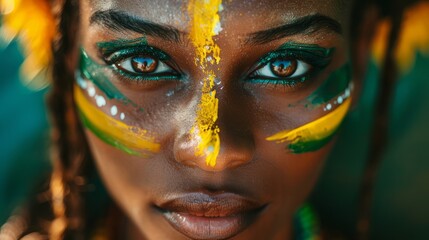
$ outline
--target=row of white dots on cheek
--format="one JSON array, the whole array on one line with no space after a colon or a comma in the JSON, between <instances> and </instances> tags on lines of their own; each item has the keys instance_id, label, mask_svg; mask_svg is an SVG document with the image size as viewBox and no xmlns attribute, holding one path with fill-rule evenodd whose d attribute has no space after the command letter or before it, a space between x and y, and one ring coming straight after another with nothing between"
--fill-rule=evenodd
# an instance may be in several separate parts
<instances>
[{"instance_id":1,"label":"row of white dots on cheek","mask_svg":"<svg viewBox=\"0 0 429 240\"><path fill-rule=\"evenodd\" d=\"M95 99L96 104L99 108L103 107L107 105L107 101L106 100L103 96L99 95L96 94L96 90L95 88L92 84L88 84L88 81L84 79L77 74L77 81L78 85L81 89L86 90L89 96ZM110 113L113 117L118 115L119 111L116 105L113 105L110 109ZM119 115L120 120L124 120L125 118L125 113L121 112Z\"/></svg>"},{"instance_id":2,"label":"row of white dots on cheek","mask_svg":"<svg viewBox=\"0 0 429 240\"><path fill-rule=\"evenodd\" d=\"M341 105L347 99L351 96L351 92L353 88L353 84L351 83L350 83L346 90L341 94L331 103L326 104L325 108L324 106L324 111L330 111L337 105Z\"/></svg>"}]
</instances>

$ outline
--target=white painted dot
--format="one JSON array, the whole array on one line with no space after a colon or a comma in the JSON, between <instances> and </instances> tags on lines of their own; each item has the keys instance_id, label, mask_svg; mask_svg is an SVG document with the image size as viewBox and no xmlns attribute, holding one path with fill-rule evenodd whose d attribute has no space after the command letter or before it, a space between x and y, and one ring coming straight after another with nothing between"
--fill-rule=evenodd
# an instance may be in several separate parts
<instances>
[{"instance_id":1,"label":"white painted dot","mask_svg":"<svg viewBox=\"0 0 429 240\"><path fill-rule=\"evenodd\" d=\"M95 96L97 106L100 107L104 106L106 105L106 101L104 97L100 96L96 95L98 96Z\"/></svg>"},{"instance_id":2,"label":"white painted dot","mask_svg":"<svg viewBox=\"0 0 429 240\"><path fill-rule=\"evenodd\" d=\"M330 104L329 103L326 107L327 110L331 110L332 109L332 105Z\"/></svg>"},{"instance_id":3,"label":"white painted dot","mask_svg":"<svg viewBox=\"0 0 429 240\"><path fill-rule=\"evenodd\" d=\"M345 97L348 98L350 95L350 89L346 89L345 93Z\"/></svg>"},{"instance_id":4,"label":"white painted dot","mask_svg":"<svg viewBox=\"0 0 429 240\"><path fill-rule=\"evenodd\" d=\"M90 97L94 97L96 93L96 91L94 87L92 86L90 86L87 90Z\"/></svg>"},{"instance_id":5,"label":"white painted dot","mask_svg":"<svg viewBox=\"0 0 429 240\"><path fill-rule=\"evenodd\" d=\"M78 85L83 89L87 89L88 85L87 81L85 81L80 75L76 75L78 76L76 77Z\"/></svg>"},{"instance_id":6,"label":"white painted dot","mask_svg":"<svg viewBox=\"0 0 429 240\"><path fill-rule=\"evenodd\" d=\"M213 60L212 56L208 56L206 59L207 62L211 62Z\"/></svg>"},{"instance_id":7,"label":"white painted dot","mask_svg":"<svg viewBox=\"0 0 429 240\"><path fill-rule=\"evenodd\" d=\"M337 99L338 104L342 104L343 102L343 97L341 96L340 95Z\"/></svg>"},{"instance_id":8,"label":"white painted dot","mask_svg":"<svg viewBox=\"0 0 429 240\"><path fill-rule=\"evenodd\" d=\"M114 116L118 113L118 110L116 106L114 104L111 108L111 115Z\"/></svg>"},{"instance_id":9,"label":"white painted dot","mask_svg":"<svg viewBox=\"0 0 429 240\"><path fill-rule=\"evenodd\" d=\"M125 114L123 113L120 114L120 119L123 120L125 119Z\"/></svg>"}]
</instances>

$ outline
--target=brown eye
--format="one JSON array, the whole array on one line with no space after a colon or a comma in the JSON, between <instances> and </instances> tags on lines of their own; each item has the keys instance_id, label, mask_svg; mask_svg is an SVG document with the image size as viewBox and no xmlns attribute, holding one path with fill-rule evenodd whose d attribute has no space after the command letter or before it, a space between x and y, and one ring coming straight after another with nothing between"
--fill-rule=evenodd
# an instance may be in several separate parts
<instances>
[{"instance_id":1,"label":"brown eye","mask_svg":"<svg viewBox=\"0 0 429 240\"><path fill-rule=\"evenodd\" d=\"M292 60L280 59L270 63L270 68L273 74L278 77L288 77L292 75L296 72L297 68L298 65L297 60Z\"/></svg>"},{"instance_id":2,"label":"brown eye","mask_svg":"<svg viewBox=\"0 0 429 240\"><path fill-rule=\"evenodd\" d=\"M150 57L146 56L139 56L131 59L130 59L133 70L138 73L144 73L149 74L147 73L152 73L156 70L158 65L158 61Z\"/></svg>"},{"instance_id":3,"label":"brown eye","mask_svg":"<svg viewBox=\"0 0 429 240\"><path fill-rule=\"evenodd\" d=\"M170 73L174 73L173 69L163 62L155 58L150 56L141 55L139 56L135 56L127 58L118 63L114 64L119 70L130 73L140 75L153 75Z\"/></svg>"}]
</instances>

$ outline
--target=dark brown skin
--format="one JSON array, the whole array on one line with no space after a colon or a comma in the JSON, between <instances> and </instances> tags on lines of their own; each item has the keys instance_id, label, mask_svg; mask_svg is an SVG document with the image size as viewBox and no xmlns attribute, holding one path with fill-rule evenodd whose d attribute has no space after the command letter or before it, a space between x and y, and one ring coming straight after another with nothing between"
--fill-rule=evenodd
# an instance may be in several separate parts
<instances>
[{"instance_id":1,"label":"dark brown skin","mask_svg":"<svg viewBox=\"0 0 429 240\"><path fill-rule=\"evenodd\" d=\"M171 195L193 192L216 193L231 192L254 200L267 206L254 223L236 235L232 239L290 239L292 235L292 219L295 212L305 200L316 182L326 157L332 146L332 142L316 152L297 154L286 152L285 145L266 141L265 138L283 129L296 127L323 116L322 110L304 111L288 108L286 103L303 99L316 89L332 71L343 65L351 57L348 53L350 46L348 37L351 3L346 4L339 0L242 1L236 0L224 1L224 11L220 13L223 30L215 39L221 50L221 61L216 73L220 81L217 91L219 102L219 117L217 124L220 128L221 148L215 168L207 166L204 157L195 157L196 140L188 134L194 123L200 95L200 84L204 76L194 61L195 49L186 34L189 30L189 17L186 9L187 1L174 1L170 0L148 1L129 0L125 1L105 0L81 1L81 44L97 62L103 63L94 44L125 37L131 39L143 36L137 33L112 30L100 25L88 23L94 11L111 9L121 11L155 23L173 27L184 33L182 41L177 43L147 35L148 43L168 53L183 72L187 74L190 80L185 87L178 90L173 98L166 98L165 92L180 85L158 84L149 88L130 84L122 88L131 88L130 92L140 92L147 105L146 109L151 116L141 124L155 134L161 145L161 151L147 158L131 156L103 142L88 130L86 132L97 167L109 192L121 207L125 215L136 227L135 231L148 239L188 239L184 235L174 229L154 207ZM259 58L288 41L312 44L337 49L329 66L310 83L296 88L270 87L240 84L237 80L251 68ZM244 43L250 33L275 27L290 22L295 18L316 13L331 17L340 23L343 29L343 35L323 29L310 34L298 34L262 44L249 45ZM354 76L362 76L359 70ZM355 84L359 84L359 79L355 79Z\"/></svg>"}]
</instances>

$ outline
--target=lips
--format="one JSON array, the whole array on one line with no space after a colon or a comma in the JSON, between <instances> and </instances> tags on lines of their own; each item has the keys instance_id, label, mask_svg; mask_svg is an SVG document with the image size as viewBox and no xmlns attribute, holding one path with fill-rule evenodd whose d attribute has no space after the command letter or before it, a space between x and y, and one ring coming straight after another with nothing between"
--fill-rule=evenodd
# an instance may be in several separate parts
<instances>
[{"instance_id":1,"label":"lips","mask_svg":"<svg viewBox=\"0 0 429 240\"><path fill-rule=\"evenodd\" d=\"M177 230L186 236L193 239L226 239L238 234L254 222L259 214L264 209L264 204L259 203L250 199L245 198L239 195L231 193L212 194L200 193L190 193L169 199L156 207L163 213L166 220Z\"/></svg>"}]
</instances>

